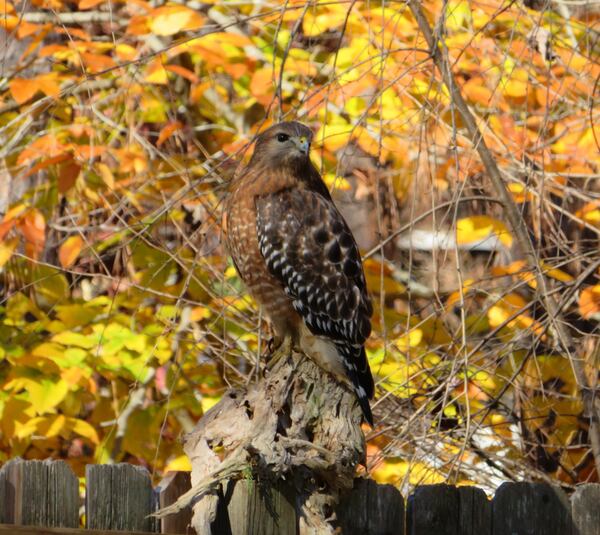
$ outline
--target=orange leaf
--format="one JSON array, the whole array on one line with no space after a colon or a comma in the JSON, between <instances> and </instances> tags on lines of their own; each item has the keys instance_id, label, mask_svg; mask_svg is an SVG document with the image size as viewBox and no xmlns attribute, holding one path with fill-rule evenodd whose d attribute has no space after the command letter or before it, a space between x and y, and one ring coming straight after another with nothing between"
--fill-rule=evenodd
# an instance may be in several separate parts
<instances>
[{"instance_id":1,"label":"orange leaf","mask_svg":"<svg viewBox=\"0 0 600 535\"><path fill-rule=\"evenodd\" d=\"M33 246L32 255L36 259L42 250L45 242L45 235L46 225L44 217L40 211L36 209L32 209L25 215L19 225L20 230L27 241Z\"/></svg>"},{"instance_id":2,"label":"orange leaf","mask_svg":"<svg viewBox=\"0 0 600 535\"><path fill-rule=\"evenodd\" d=\"M69 47L62 45L55 44L51 44L43 47L39 50L38 55L41 57L54 56L52 55L65 54L69 55L73 52Z\"/></svg>"},{"instance_id":3,"label":"orange leaf","mask_svg":"<svg viewBox=\"0 0 600 535\"><path fill-rule=\"evenodd\" d=\"M66 147L52 134L47 134L34 141L25 149L20 153L17 159L17 165L25 165L30 163L40 157L52 157L63 153Z\"/></svg>"},{"instance_id":4,"label":"orange leaf","mask_svg":"<svg viewBox=\"0 0 600 535\"><path fill-rule=\"evenodd\" d=\"M110 57L101 54L97 54L85 52L80 54L84 64L86 68L89 72L96 73L115 67L116 65L115 61Z\"/></svg>"},{"instance_id":5,"label":"orange leaf","mask_svg":"<svg viewBox=\"0 0 600 535\"><path fill-rule=\"evenodd\" d=\"M147 15L134 15L130 20L127 27L126 33L130 35L137 36L143 35L149 33L148 23L149 23Z\"/></svg>"},{"instance_id":6,"label":"orange leaf","mask_svg":"<svg viewBox=\"0 0 600 535\"><path fill-rule=\"evenodd\" d=\"M181 130L183 128L183 124L179 121L175 121L168 124L161 130L158 138L157 145L159 147L172 135L177 131Z\"/></svg>"},{"instance_id":7,"label":"orange leaf","mask_svg":"<svg viewBox=\"0 0 600 535\"><path fill-rule=\"evenodd\" d=\"M5 235L13 228L15 224L15 220L5 220L1 222L0 223L0 240L4 239Z\"/></svg>"},{"instance_id":8,"label":"orange leaf","mask_svg":"<svg viewBox=\"0 0 600 535\"><path fill-rule=\"evenodd\" d=\"M52 30L59 34L66 35L70 40L74 37L83 41L91 41L92 39L90 35L85 31L74 27L64 28L54 27Z\"/></svg>"},{"instance_id":9,"label":"orange leaf","mask_svg":"<svg viewBox=\"0 0 600 535\"><path fill-rule=\"evenodd\" d=\"M40 161L31 168L24 176L24 178L32 175L43 169L44 169L54 164L62 162L70 158L70 156L66 152L61 154L57 155Z\"/></svg>"},{"instance_id":10,"label":"orange leaf","mask_svg":"<svg viewBox=\"0 0 600 535\"><path fill-rule=\"evenodd\" d=\"M199 83L200 79L193 72L188 69L178 65L166 65L165 69L181 76L189 81L193 83Z\"/></svg>"},{"instance_id":11,"label":"orange leaf","mask_svg":"<svg viewBox=\"0 0 600 535\"><path fill-rule=\"evenodd\" d=\"M13 14L15 13L15 9L11 2L9 2L5 0L0 0L0 10L4 15L9 14Z\"/></svg>"},{"instance_id":12,"label":"orange leaf","mask_svg":"<svg viewBox=\"0 0 600 535\"><path fill-rule=\"evenodd\" d=\"M79 4L78 5L79 9L82 10L90 9L104 2L106 0L80 0Z\"/></svg>"},{"instance_id":13,"label":"orange leaf","mask_svg":"<svg viewBox=\"0 0 600 535\"><path fill-rule=\"evenodd\" d=\"M77 178L81 170L81 166L75 162L71 159L60 166L60 169L58 177L58 189L60 193L64 193L70 189L74 185Z\"/></svg>"},{"instance_id":14,"label":"orange leaf","mask_svg":"<svg viewBox=\"0 0 600 535\"><path fill-rule=\"evenodd\" d=\"M582 317L588 319L594 317L600 318L600 285L595 285L584 289L581 291L579 299L579 311Z\"/></svg>"},{"instance_id":15,"label":"orange leaf","mask_svg":"<svg viewBox=\"0 0 600 535\"><path fill-rule=\"evenodd\" d=\"M484 85L484 80L481 78L473 78L465 83L462 88L464 94L470 101L483 106L489 106L493 97L493 93Z\"/></svg>"},{"instance_id":16,"label":"orange leaf","mask_svg":"<svg viewBox=\"0 0 600 535\"><path fill-rule=\"evenodd\" d=\"M45 27L42 25L26 22L28 21L21 20L17 28L17 36L19 39L23 39L39 31Z\"/></svg>"},{"instance_id":17,"label":"orange leaf","mask_svg":"<svg viewBox=\"0 0 600 535\"><path fill-rule=\"evenodd\" d=\"M72 145L73 152L75 156L82 160L91 160L95 158L100 157L106 150L106 146L96 145Z\"/></svg>"},{"instance_id":18,"label":"orange leaf","mask_svg":"<svg viewBox=\"0 0 600 535\"><path fill-rule=\"evenodd\" d=\"M60 246L58 254L60 263L63 268L68 268L75 262L81 251L83 245L83 241L79 234L66 239L64 243Z\"/></svg>"},{"instance_id":19,"label":"orange leaf","mask_svg":"<svg viewBox=\"0 0 600 535\"><path fill-rule=\"evenodd\" d=\"M250 85L250 90L253 96L254 96L258 99L272 93L274 85L273 78L273 70L270 68L262 68L255 71L252 77Z\"/></svg>"},{"instance_id":20,"label":"orange leaf","mask_svg":"<svg viewBox=\"0 0 600 535\"><path fill-rule=\"evenodd\" d=\"M39 88L34 78L32 79L14 78L9 83L11 93L17 104L23 104L32 98L37 92Z\"/></svg>"}]
</instances>

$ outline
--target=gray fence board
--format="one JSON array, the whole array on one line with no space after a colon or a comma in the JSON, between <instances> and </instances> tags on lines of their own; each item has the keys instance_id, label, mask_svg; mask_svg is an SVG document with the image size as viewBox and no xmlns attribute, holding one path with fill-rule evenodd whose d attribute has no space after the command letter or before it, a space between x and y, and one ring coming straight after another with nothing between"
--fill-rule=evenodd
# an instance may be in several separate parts
<instances>
[{"instance_id":1,"label":"gray fence board","mask_svg":"<svg viewBox=\"0 0 600 535\"><path fill-rule=\"evenodd\" d=\"M337 514L343 535L404 535L404 500L398 489L391 485L378 485L374 480L356 479L354 489L347 496L343 497L337 509Z\"/></svg>"},{"instance_id":2,"label":"gray fence board","mask_svg":"<svg viewBox=\"0 0 600 535\"><path fill-rule=\"evenodd\" d=\"M191 481L190 472L169 472L161 481L155 490L159 496L159 507L163 508L176 502L178 498L191 488ZM164 534L186 534L191 523L192 513L191 507L188 506L178 513L160 519L161 528L160 532Z\"/></svg>"},{"instance_id":3,"label":"gray fence board","mask_svg":"<svg viewBox=\"0 0 600 535\"><path fill-rule=\"evenodd\" d=\"M572 507L572 512L574 527L574 531L573 535L600 535L600 484L589 484L577 488L571 499Z\"/></svg>"},{"instance_id":4,"label":"gray fence board","mask_svg":"<svg viewBox=\"0 0 600 535\"><path fill-rule=\"evenodd\" d=\"M492 529L492 506L484 491L475 487L467 486L469 487L460 487L457 489L459 497L459 532L463 535L491 535Z\"/></svg>"},{"instance_id":5,"label":"gray fence board","mask_svg":"<svg viewBox=\"0 0 600 535\"><path fill-rule=\"evenodd\" d=\"M156 528L156 519L149 517L154 511L156 506L149 474L145 468L123 463L111 465L87 465L86 470L86 526L91 529L110 530L124 530L153 532Z\"/></svg>"},{"instance_id":6,"label":"gray fence board","mask_svg":"<svg viewBox=\"0 0 600 535\"><path fill-rule=\"evenodd\" d=\"M252 480L239 480L237 481L229 481L226 485L224 498L220 502L216 519L212 527L213 533L221 535L297 535L297 518L292 490L285 482L281 482L274 488L267 490Z\"/></svg>"},{"instance_id":7,"label":"gray fence board","mask_svg":"<svg viewBox=\"0 0 600 535\"><path fill-rule=\"evenodd\" d=\"M569 500L565 494L560 488L543 483L504 483L497 489L492 503L493 515L493 535L572 535L572 520Z\"/></svg>"},{"instance_id":8,"label":"gray fence board","mask_svg":"<svg viewBox=\"0 0 600 535\"><path fill-rule=\"evenodd\" d=\"M26 461L16 457L5 464L0 471L0 484L2 488L1 494L3 498L2 522L20 525L57 527L79 527L79 505L78 482L70 468L64 461L40 460Z\"/></svg>"},{"instance_id":9,"label":"gray fence board","mask_svg":"<svg viewBox=\"0 0 600 535\"><path fill-rule=\"evenodd\" d=\"M440 535L462 535L459 530L460 511L459 506L459 496L455 487L443 484L419 486L408 499L407 524L407 535L429 535L433 534Z\"/></svg>"}]
</instances>

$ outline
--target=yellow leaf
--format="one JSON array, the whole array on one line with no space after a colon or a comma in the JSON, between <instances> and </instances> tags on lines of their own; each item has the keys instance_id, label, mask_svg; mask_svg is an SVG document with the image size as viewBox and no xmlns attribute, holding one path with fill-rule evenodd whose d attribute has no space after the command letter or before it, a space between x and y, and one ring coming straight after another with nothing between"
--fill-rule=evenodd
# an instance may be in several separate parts
<instances>
[{"instance_id":1,"label":"yellow leaf","mask_svg":"<svg viewBox=\"0 0 600 535\"><path fill-rule=\"evenodd\" d=\"M339 13L331 13L331 12L316 14L310 10L305 13L303 20L303 34L309 37L314 37L328 31L332 31L341 26L344 22L344 17L340 17Z\"/></svg>"},{"instance_id":2,"label":"yellow leaf","mask_svg":"<svg viewBox=\"0 0 600 535\"><path fill-rule=\"evenodd\" d=\"M554 268L545 262L541 261L541 267L545 275L549 277L553 278L562 282L571 282L575 279L573 276L557 268Z\"/></svg>"},{"instance_id":3,"label":"yellow leaf","mask_svg":"<svg viewBox=\"0 0 600 535\"><path fill-rule=\"evenodd\" d=\"M51 421L49 426L45 430L44 435L47 437L51 437L58 436L63 429L65 425L66 421L66 417L60 414L55 417L53 421Z\"/></svg>"},{"instance_id":4,"label":"yellow leaf","mask_svg":"<svg viewBox=\"0 0 600 535\"><path fill-rule=\"evenodd\" d=\"M176 457L168 462L164 469L164 473L171 471L191 471L191 463L186 455L181 455Z\"/></svg>"},{"instance_id":5,"label":"yellow leaf","mask_svg":"<svg viewBox=\"0 0 600 535\"><path fill-rule=\"evenodd\" d=\"M456 239L458 244L470 244L487 240L495 235L503 245L509 248L512 246L513 238L505 225L500 221L487 216L471 216L457 221L456 226Z\"/></svg>"},{"instance_id":6,"label":"yellow leaf","mask_svg":"<svg viewBox=\"0 0 600 535\"><path fill-rule=\"evenodd\" d=\"M0 243L0 268L6 264L11 257L18 243L19 239L16 237L9 240Z\"/></svg>"},{"instance_id":7,"label":"yellow leaf","mask_svg":"<svg viewBox=\"0 0 600 535\"><path fill-rule=\"evenodd\" d=\"M528 202L533 200L533 194L526 189L526 187L521 184L517 183L508 183L508 189L511 193L515 202L520 203Z\"/></svg>"},{"instance_id":8,"label":"yellow leaf","mask_svg":"<svg viewBox=\"0 0 600 535\"><path fill-rule=\"evenodd\" d=\"M219 402L221 398L220 396L212 396L202 395L201 402L202 409L204 413L205 413L211 408Z\"/></svg>"},{"instance_id":9,"label":"yellow leaf","mask_svg":"<svg viewBox=\"0 0 600 535\"><path fill-rule=\"evenodd\" d=\"M99 438L96 429L91 425L85 421L80 419L74 418L68 418L68 427L75 433L83 437L88 439L95 444L99 444Z\"/></svg>"},{"instance_id":10,"label":"yellow leaf","mask_svg":"<svg viewBox=\"0 0 600 535\"><path fill-rule=\"evenodd\" d=\"M595 202L588 203L581 209L577 211L576 215L588 223L596 226L600 227L600 201L593 201Z\"/></svg>"},{"instance_id":11,"label":"yellow leaf","mask_svg":"<svg viewBox=\"0 0 600 535\"><path fill-rule=\"evenodd\" d=\"M315 137L316 141L323 144L329 151L335 151L347 145L355 128L353 125L346 123L340 124L331 124L323 125Z\"/></svg>"},{"instance_id":12,"label":"yellow leaf","mask_svg":"<svg viewBox=\"0 0 600 535\"><path fill-rule=\"evenodd\" d=\"M334 173L327 173L323 175L323 179L326 184L330 190L347 191L352 189L350 184L344 177L338 176Z\"/></svg>"},{"instance_id":13,"label":"yellow leaf","mask_svg":"<svg viewBox=\"0 0 600 535\"><path fill-rule=\"evenodd\" d=\"M199 321L203 319L207 319L211 317L211 313L209 309L205 307L200 306L192 308L191 313L189 319L191 321Z\"/></svg>"},{"instance_id":14,"label":"yellow leaf","mask_svg":"<svg viewBox=\"0 0 600 535\"><path fill-rule=\"evenodd\" d=\"M383 463L370 474L378 483L399 484L407 475L411 485L417 485L443 483L446 481L445 476L426 464L421 462L411 462L393 459L386 459Z\"/></svg>"},{"instance_id":15,"label":"yellow leaf","mask_svg":"<svg viewBox=\"0 0 600 535\"><path fill-rule=\"evenodd\" d=\"M78 235L72 236L66 239L60 247L58 252L59 260L63 268L68 268L75 262L81 251L83 244L82 238Z\"/></svg>"},{"instance_id":16,"label":"yellow leaf","mask_svg":"<svg viewBox=\"0 0 600 535\"><path fill-rule=\"evenodd\" d=\"M446 12L447 12L446 23L447 28L451 30L456 31L466 28L470 28L472 25L472 18L470 2L463 0L450 0L447 5Z\"/></svg>"},{"instance_id":17,"label":"yellow leaf","mask_svg":"<svg viewBox=\"0 0 600 535\"><path fill-rule=\"evenodd\" d=\"M36 381L28 379L26 389L29 394L29 398L34 408L39 415L53 410L57 405L63 401L69 389L69 385L62 379L54 380L47 378L41 378Z\"/></svg>"},{"instance_id":18,"label":"yellow leaf","mask_svg":"<svg viewBox=\"0 0 600 535\"><path fill-rule=\"evenodd\" d=\"M175 34L183 30L189 30L196 29L202 26L204 19L201 15L189 7L178 5L169 5L157 8L152 11L149 16L149 23L151 31L155 34L161 36L167 36Z\"/></svg>"},{"instance_id":19,"label":"yellow leaf","mask_svg":"<svg viewBox=\"0 0 600 535\"><path fill-rule=\"evenodd\" d=\"M406 351L412 347L416 347L422 342L423 338L423 332L420 328L415 328L410 331L406 334L396 339L395 342L396 345L400 351Z\"/></svg>"},{"instance_id":20,"label":"yellow leaf","mask_svg":"<svg viewBox=\"0 0 600 535\"><path fill-rule=\"evenodd\" d=\"M167 72L159 58L157 58L148 65L144 79L147 82L151 83L164 85L168 83L168 77Z\"/></svg>"},{"instance_id":21,"label":"yellow leaf","mask_svg":"<svg viewBox=\"0 0 600 535\"><path fill-rule=\"evenodd\" d=\"M108 188L114 189L115 185L114 175L111 170L106 164L102 163L97 163L96 166L99 172L102 179Z\"/></svg>"},{"instance_id":22,"label":"yellow leaf","mask_svg":"<svg viewBox=\"0 0 600 535\"><path fill-rule=\"evenodd\" d=\"M118 58L122 61L132 61L136 59L137 55L137 50L133 46L123 43L116 45L115 52Z\"/></svg>"}]
</instances>

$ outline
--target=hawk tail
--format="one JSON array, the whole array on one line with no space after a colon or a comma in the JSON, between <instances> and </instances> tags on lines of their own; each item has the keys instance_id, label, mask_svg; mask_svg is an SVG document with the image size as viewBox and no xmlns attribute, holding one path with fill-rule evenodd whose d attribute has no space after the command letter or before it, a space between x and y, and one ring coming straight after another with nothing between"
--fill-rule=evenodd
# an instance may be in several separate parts
<instances>
[{"instance_id":1,"label":"hawk tail","mask_svg":"<svg viewBox=\"0 0 600 535\"><path fill-rule=\"evenodd\" d=\"M374 395L374 383L364 347L362 346L347 344L336 344L338 350L342 357L347 374L351 382L362 410L365 418L369 425L373 426L373 417L370 406L369 401Z\"/></svg>"}]
</instances>

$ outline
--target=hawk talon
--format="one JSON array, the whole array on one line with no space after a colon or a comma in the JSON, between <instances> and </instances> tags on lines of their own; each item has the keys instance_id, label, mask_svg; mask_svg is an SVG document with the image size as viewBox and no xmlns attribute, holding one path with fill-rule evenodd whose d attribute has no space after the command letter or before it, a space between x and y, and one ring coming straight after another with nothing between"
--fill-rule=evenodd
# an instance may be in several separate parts
<instances>
[{"instance_id":1,"label":"hawk talon","mask_svg":"<svg viewBox=\"0 0 600 535\"><path fill-rule=\"evenodd\" d=\"M285 337L281 342L277 348L271 355L271 357L266 366L267 370L272 370L276 365L283 357L288 358L292 355L293 348L292 339L289 337Z\"/></svg>"}]
</instances>

